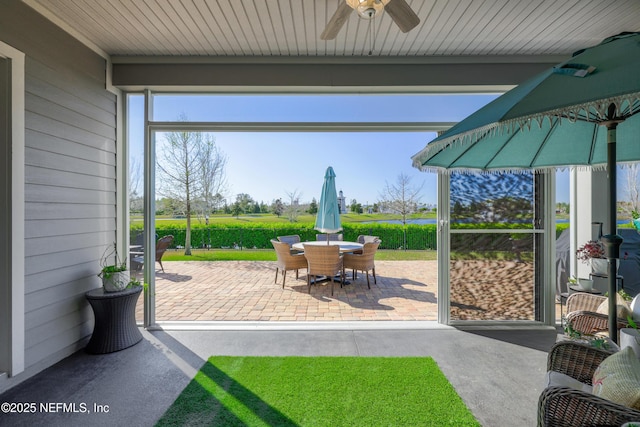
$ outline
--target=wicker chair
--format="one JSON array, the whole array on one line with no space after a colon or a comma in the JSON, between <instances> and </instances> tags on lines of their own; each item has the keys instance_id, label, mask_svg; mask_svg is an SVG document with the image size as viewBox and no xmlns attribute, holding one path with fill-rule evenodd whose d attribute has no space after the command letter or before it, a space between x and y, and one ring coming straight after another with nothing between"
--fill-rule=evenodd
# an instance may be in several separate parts
<instances>
[{"instance_id":1,"label":"wicker chair","mask_svg":"<svg viewBox=\"0 0 640 427\"><path fill-rule=\"evenodd\" d=\"M311 284L310 277L314 275L314 281L319 276L328 276L331 281L331 296L334 292L334 277L339 274L341 279L340 282L341 288L344 276L343 259L338 245L310 245L304 244L304 255L307 260L307 282L309 294Z\"/></svg>"},{"instance_id":2,"label":"wicker chair","mask_svg":"<svg viewBox=\"0 0 640 427\"><path fill-rule=\"evenodd\" d=\"M159 263L162 271L164 274L164 270L162 262L162 258L167 249L170 247L174 239L174 235L168 235L159 239L156 244L155 261ZM135 257L131 260L132 264L135 263L141 267L144 261L144 256L140 255Z\"/></svg>"},{"instance_id":3,"label":"wicker chair","mask_svg":"<svg viewBox=\"0 0 640 427\"><path fill-rule=\"evenodd\" d=\"M373 242L380 239L379 238L378 236L366 235L359 235L356 241L361 244L364 244L369 242ZM351 253L362 254L362 250L357 250Z\"/></svg>"},{"instance_id":4,"label":"wicker chair","mask_svg":"<svg viewBox=\"0 0 640 427\"><path fill-rule=\"evenodd\" d=\"M299 235L288 235L286 236L279 236L277 237L278 241L288 243L291 251L293 253L302 253L302 251L297 251L299 250L292 249L292 245L296 243L299 243L301 240Z\"/></svg>"},{"instance_id":5,"label":"wicker chair","mask_svg":"<svg viewBox=\"0 0 640 427\"><path fill-rule=\"evenodd\" d=\"M626 422L640 420L640 411L604 399L587 392L567 387L557 386L552 386L544 389L539 399L538 406L538 426L543 427L620 426ZM550 351L547 360L547 370L563 373L583 383L591 385L593 374L602 361L612 353L608 351L595 348L587 344L570 341L562 341L555 344Z\"/></svg>"},{"instance_id":6,"label":"wicker chair","mask_svg":"<svg viewBox=\"0 0 640 427\"><path fill-rule=\"evenodd\" d=\"M567 300L567 323L570 323L573 329L583 334L592 335L598 332L604 332L608 331L608 315L595 312L601 303L607 300L607 297L586 293L574 293L569 296ZM627 319L617 318L618 329L623 328L628 326Z\"/></svg>"},{"instance_id":7,"label":"wicker chair","mask_svg":"<svg viewBox=\"0 0 640 427\"><path fill-rule=\"evenodd\" d=\"M374 257L380 243L380 239L372 242L364 243L362 253L345 254L343 263L344 265L344 269L353 269L352 274L354 281L356 276L356 271L362 271L366 273L368 287L370 290L369 270L372 270L374 281L377 284L375 269Z\"/></svg>"},{"instance_id":8,"label":"wicker chair","mask_svg":"<svg viewBox=\"0 0 640 427\"><path fill-rule=\"evenodd\" d=\"M174 235L168 235L161 238L157 241L156 246L155 260L159 263L163 273L164 273L164 269L162 263L162 258L167 249L170 247L174 239Z\"/></svg>"},{"instance_id":9,"label":"wicker chair","mask_svg":"<svg viewBox=\"0 0 640 427\"><path fill-rule=\"evenodd\" d=\"M328 241L326 240L333 241L343 241L343 235L341 232L340 234L336 233L331 233L333 234L316 234L316 240L319 241Z\"/></svg>"},{"instance_id":10,"label":"wicker chair","mask_svg":"<svg viewBox=\"0 0 640 427\"><path fill-rule=\"evenodd\" d=\"M298 279L298 270L307 267L307 261L303 254L293 254L288 243L279 241L272 239L271 242L275 250L277 258L277 263L275 279L274 283L277 283L278 271L281 270L283 274L283 281L282 286L284 290L286 278L286 272L290 270L296 270L296 279Z\"/></svg>"},{"instance_id":11,"label":"wicker chair","mask_svg":"<svg viewBox=\"0 0 640 427\"><path fill-rule=\"evenodd\" d=\"M364 235L359 235L356 241L359 243L363 244L376 241L380 239L379 238L378 236Z\"/></svg>"}]
</instances>

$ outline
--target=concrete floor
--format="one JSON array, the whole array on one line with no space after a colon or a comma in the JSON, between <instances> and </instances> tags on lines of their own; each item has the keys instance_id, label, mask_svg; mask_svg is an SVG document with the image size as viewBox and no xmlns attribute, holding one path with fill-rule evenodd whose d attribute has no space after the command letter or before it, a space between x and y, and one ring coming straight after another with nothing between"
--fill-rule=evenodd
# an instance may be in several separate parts
<instances>
[{"instance_id":1,"label":"concrete floor","mask_svg":"<svg viewBox=\"0 0 640 427\"><path fill-rule=\"evenodd\" d=\"M129 349L105 355L90 355L80 351L23 383L0 395L0 402L38 403L38 411L33 414L0 414L0 426L153 426L209 357L213 355L236 355L421 356L432 356L483 427L532 426L536 424L537 401L543 387L547 352L557 339L557 331L553 328L472 328L458 329L431 322L413 322L411 329L399 323L342 322L338 329L327 326L313 330L281 330L245 323L236 330L180 331L143 331L143 341ZM74 404L78 412L86 408L91 413L69 413L54 404ZM49 404L49 408L58 412L42 413L39 403Z\"/></svg>"}]
</instances>

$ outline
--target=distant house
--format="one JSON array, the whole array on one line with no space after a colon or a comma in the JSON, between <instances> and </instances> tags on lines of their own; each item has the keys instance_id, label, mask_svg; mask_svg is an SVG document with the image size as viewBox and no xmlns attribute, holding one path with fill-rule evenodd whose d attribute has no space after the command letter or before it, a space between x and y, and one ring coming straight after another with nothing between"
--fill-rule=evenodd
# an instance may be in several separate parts
<instances>
[{"instance_id":1,"label":"distant house","mask_svg":"<svg viewBox=\"0 0 640 427\"><path fill-rule=\"evenodd\" d=\"M346 200L343 194L343 192L341 189L339 192L338 199L338 203L341 215L347 213L347 209Z\"/></svg>"}]
</instances>

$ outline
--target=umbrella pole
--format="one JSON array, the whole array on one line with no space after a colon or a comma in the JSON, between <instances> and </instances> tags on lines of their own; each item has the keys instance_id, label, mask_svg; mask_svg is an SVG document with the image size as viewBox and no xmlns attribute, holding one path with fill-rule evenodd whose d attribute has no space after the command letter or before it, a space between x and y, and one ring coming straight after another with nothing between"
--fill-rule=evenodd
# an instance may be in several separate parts
<instances>
[{"instance_id":1,"label":"umbrella pole","mask_svg":"<svg viewBox=\"0 0 640 427\"><path fill-rule=\"evenodd\" d=\"M607 128L607 166L609 189L609 234L602 237L602 241L605 246L605 250L608 261L608 294L609 296L608 323L609 336L617 345L618 341L617 318L617 259L619 258L620 246L623 240L617 233L617 189L616 146L616 133L617 121L611 121L606 124Z\"/></svg>"}]
</instances>

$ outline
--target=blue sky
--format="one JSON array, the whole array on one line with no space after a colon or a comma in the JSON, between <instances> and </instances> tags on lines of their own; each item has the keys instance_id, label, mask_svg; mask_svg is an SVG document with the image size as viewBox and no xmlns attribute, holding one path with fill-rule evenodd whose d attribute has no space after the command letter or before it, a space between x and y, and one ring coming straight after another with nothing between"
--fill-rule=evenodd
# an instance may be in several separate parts
<instances>
[{"instance_id":1,"label":"blue sky","mask_svg":"<svg viewBox=\"0 0 640 427\"><path fill-rule=\"evenodd\" d=\"M255 201L270 203L277 198L287 199L287 193L298 192L302 201L319 200L325 170L329 165L335 169L337 191L342 190L348 202L355 198L361 204L375 203L387 183L393 184L401 173L409 175L414 186L423 185L422 202L436 204L436 174L421 172L411 166L411 156L419 151L436 136L433 132L414 133L398 132L365 133L355 132L282 133L278 132L215 132L214 136L217 144L227 157L227 177L229 184L229 198L233 201L237 193L248 193ZM198 95L185 97L165 95L157 96L154 101L155 121L175 121L183 114L191 121L244 122L453 122L461 120L495 98L498 94L468 95ZM132 156L142 159L142 95L131 98L131 124L129 136ZM566 171L558 179L558 201L568 201L568 181Z\"/></svg>"}]
</instances>

